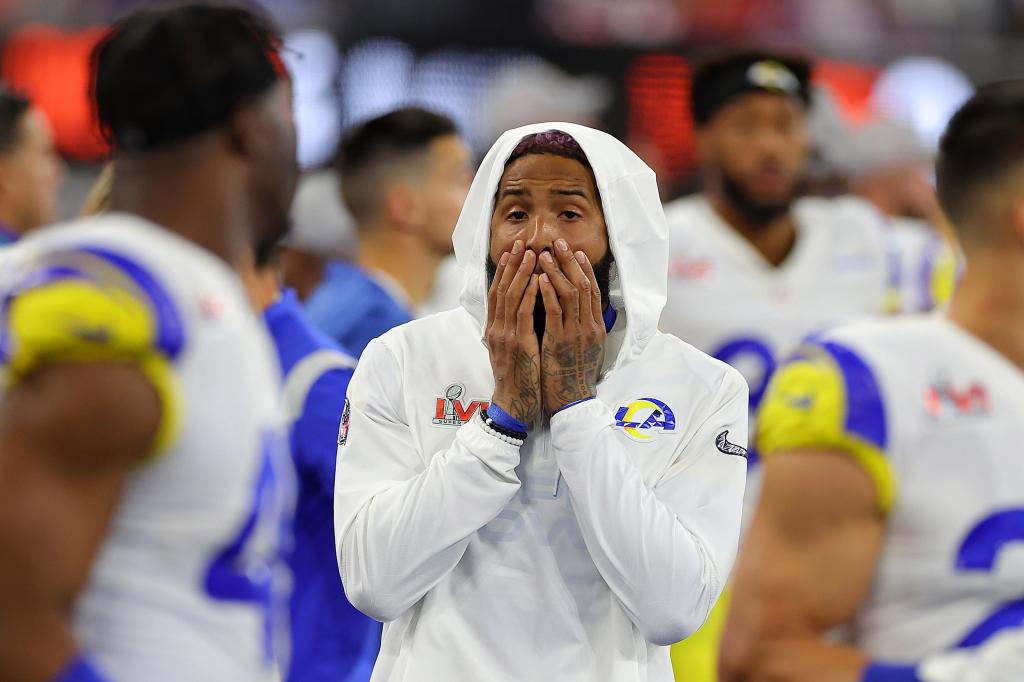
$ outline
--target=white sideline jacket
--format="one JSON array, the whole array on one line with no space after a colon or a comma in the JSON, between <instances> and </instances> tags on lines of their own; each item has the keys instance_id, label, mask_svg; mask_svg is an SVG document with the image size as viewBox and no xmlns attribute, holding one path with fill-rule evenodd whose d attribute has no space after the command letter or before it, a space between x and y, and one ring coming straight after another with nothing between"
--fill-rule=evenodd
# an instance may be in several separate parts
<instances>
[{"instance_id":1,"label":"white sideline jacket","mask_svg":"<svg viewBox=\"0 0 1024 682\"><path fill-rule=\"evenodd\" d=\"M348 597L359 610L386 623L373 682L501 681L618 682L673 680L667 645L687 637L702 624L725 584L737 549L746 468L747 388L739 373L656 328L666 293L667 231L653 172L623 144L603 133L572 124L550 122L509 131L493 146L477 173L453 238L465 280L461 308L418 320L388 332L366 348L350 386L336 473L335 524L340 570ZM492 201L507 157L524 135L553 129L568 132L580 143L594 168L615 260L610 297L618 315L608 339L597 399L575 405L535 423L523 448L489 435L476 415L458 423L494 392L488 353L482 342Z\"/></svg>"}]
</instances>

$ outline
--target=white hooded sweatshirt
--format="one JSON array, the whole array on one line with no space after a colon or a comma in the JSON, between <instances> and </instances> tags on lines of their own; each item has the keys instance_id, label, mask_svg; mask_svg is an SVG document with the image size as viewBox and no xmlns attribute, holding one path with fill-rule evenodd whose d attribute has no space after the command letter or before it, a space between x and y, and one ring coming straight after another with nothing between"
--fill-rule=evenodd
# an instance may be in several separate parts
<instances>
[{"instance_id":1,"label":"white hooded sweatshirt","mask_svg":"<svg viewBox=\"0 0 1024 682\"><path fill-rule=\"evenodd\" d=\"M465 277L462 307L398 327L368 345L351 382L337 457L335 524L340 570L349 600L363 612L386 623L373 682L503 681L616 682L673 680L667 645L691 635L704 621L728 577L736 554L746 467L747 388L739 373L656 328L666 295L667 231L653 172L624 145L605 133L566 123L546 123L506 132L488 153L475 178L454 235L456 254ZM508 156L525 135L554 129L567 132L580 143L594 169L615 262L610 298L618 316L607 338L605 360L595 398L537 420L522 448L505 442L486 430L477 414L495 388L487 350L482 343L492 202Z\"/></svg>"}]
</instances>

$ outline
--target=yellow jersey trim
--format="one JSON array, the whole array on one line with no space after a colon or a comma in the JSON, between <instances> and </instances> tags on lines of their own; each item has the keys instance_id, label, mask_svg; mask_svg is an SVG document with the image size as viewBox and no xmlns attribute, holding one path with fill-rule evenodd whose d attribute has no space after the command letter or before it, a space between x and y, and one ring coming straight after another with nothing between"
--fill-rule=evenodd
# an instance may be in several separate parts
<instances>
[{"instance_id":1,"label":"yellow jersey trim","mask_svg":"<svg viewBox=\"0 0 1024 682\"><path fill-rule=\"evenodd\" d=\"M897 497L897 478L890 461L880 447L849 427L847 381L835 358L821 348L812 347L804 350L809 356L789 362L777 373L770 385L758 419L758 450L763 457L771 457L781 452L801 450L838 450L850 454L875 483L881 509L885 514L891 509Z\"/></svg>"}]
</instances>

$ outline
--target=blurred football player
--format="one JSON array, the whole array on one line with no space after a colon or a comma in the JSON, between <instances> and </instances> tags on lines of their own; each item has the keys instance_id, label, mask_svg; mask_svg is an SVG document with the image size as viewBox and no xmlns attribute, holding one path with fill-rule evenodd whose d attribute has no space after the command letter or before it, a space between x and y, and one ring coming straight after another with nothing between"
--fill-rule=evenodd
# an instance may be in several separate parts
<instances>
[{"instance_id":1,"label":"blurred football player","mask_svg":"<svg viewBox=\"0 0 1024 682\"><path fill-rule=\"evenodd\" d=\"M811 66L805 59L784 54L754 51L729 53L697 67L692 82L692 106L704 188L702 193L666 205L670 254L668 296L660 327L739 369L748 381L752 411L758 407L778 358L811 333L835 323L861 316L931 306L932 281L938 278L928 254L945 244L922 225L896 230L879 211L865 201L850 196L838 199L800 198L809 152L808 112ZM715 639L723 622L718 609L703 632L673 654L681 679L714 680ZM744 505L751 510L758 489L755 469Z\"/></svg>"},{"instance_id":2,"label":"blurred football player","mask_svg":"<svg viewBox=\"0 0 1024 682\"><path fill-rule=\"evenodd\" d=\"M336 164L343 199L354 219L359 243L355 264L335 262L325 266L323 280L305 303L311 319L317 326L358 357L370 341L395 326L410 321L430 294L443 259L452 253L452 233L471 181L471 153L450 118L411 106L391 112L365 122L348 132L340 143Z\"/></svg>"},{"instance_id":3,"label":"blurred football player","mask_svg":"<svg viewBox=\"0 0 1024 682\"><path fill-rule=\"evenodd\" d=\"M116 153L109 213L35 232L14 246L0 278L0 358L5 386L0 411L0 680L277 680L278 657L286 650L287 572L280 560L279 534L289 514L292 472L279 424L278 375L269 341L232 266L248 250L263 251L283 234L297 173L289 87L276 53L277 33L261 18L243 9L185 5L138 11L117 22L95 50L93 91L99 120Z\"/></svg>"},{"instance_id":4,"label":"blurred football player","mask_svg":"<svg viewBox=\"0 0 1024 682\"><path fill-rule=\"evenodd\" d=\"M958 230L969 267L947 315L862 323L831 331L805 344L775 377L761 411L759 443L765 459L762 497L741 554L723 652L724 681L949 682L1020 680L1024 657L1020 628L1024 622L1024 464L1017 447L1024 438L1024 80L985 87L954 116L942 140L937 165L938 194L943 207Z\"/></svg>"},{"instance_id":5,"label":"blurred football player","mask_svg":"<svg viewBox=\"0 0 1024 682\"><path fill-rule=\"evenodd\" d=\"M902 281L903 269L898 267L901 235L890 231L885 217L868 203L851 197L832 200L800 197L809 151L807 119L811 65L805 59L767 52L741 52L703 63L693 75L692 102L704 188L702 193L670 203L665 209L670 228L669 294L661 327L742 370L750 385L751 405L757 407L779 352L788 349L810 333L852 317L900 308L895 301L904 288L920 281Z\"/></svg>"},{"instance_id":6,"label":"blurred football player","mask_svg":"<svg viewBox=\"0 0 1024 682\"><path fill-rule=\"evenodd\" d=\"M30 231L53 222L57 218L59 191L64 174L64 165L57 152L51 127L45 114L32 106L28 100L10 91L0 90L0 245L11 243Z\"/></svg>"}]
</instances>

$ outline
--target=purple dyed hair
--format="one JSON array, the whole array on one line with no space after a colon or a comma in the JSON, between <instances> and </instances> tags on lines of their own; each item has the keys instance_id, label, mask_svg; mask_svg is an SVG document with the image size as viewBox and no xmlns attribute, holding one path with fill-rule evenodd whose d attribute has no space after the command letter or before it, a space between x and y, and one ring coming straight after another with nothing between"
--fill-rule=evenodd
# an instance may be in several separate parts
<instances>
[{"instance_id":1,"label":"purple dyed hair","mask_svg":"<svg viewBox=\"0 0 1024 682\"><path fill-rule=\"evenodd\" d=\"M575 160L590 169L591 165L585 153L579 143L569 134L559 130L550 130L528 135L521 139L512 152L505 164L506 167L523 156L530 154L552 154Z\"/></svg>"}]
</instances>

